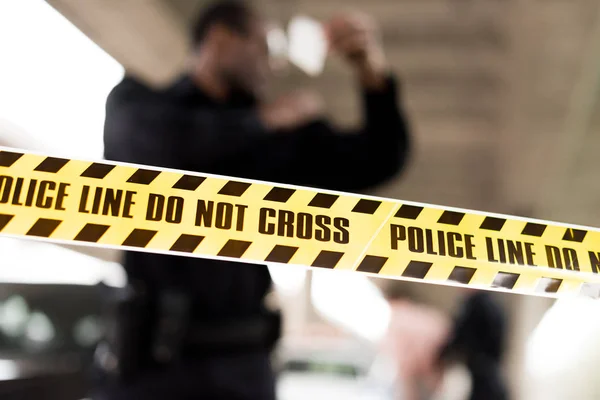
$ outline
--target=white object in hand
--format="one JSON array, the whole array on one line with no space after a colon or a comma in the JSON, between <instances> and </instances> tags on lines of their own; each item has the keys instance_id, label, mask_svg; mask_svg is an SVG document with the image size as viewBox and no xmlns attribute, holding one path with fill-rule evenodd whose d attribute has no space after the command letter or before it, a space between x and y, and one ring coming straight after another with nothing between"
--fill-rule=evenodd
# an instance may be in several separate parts
<instances>
[{"instance_id":1,"label":"white object in hand","mask_svg":"<svg viewBox=\"0 0 600 400\"><path fill-rule=\"evenodd\" d=\"M323 70L327 54L327 39L322 25L317 21L309 17L303 16L296 16L290 22L288 28L288 56L290 61L306 73L313 76L319 75Z\"/></svg>"}]
</instances>

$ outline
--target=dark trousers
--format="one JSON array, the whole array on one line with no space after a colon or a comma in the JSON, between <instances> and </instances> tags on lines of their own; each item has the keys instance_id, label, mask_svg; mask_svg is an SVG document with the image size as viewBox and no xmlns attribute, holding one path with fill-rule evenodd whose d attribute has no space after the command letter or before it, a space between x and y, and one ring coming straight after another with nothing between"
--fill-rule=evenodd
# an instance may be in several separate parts
<instances>
[{"instance_id":1,"label":"dark trousers","mask_svg":"<svg viewBox=\"0 0 600 400\"><path fill-rule=\"evenodd\" d=\"M139 373L131 382L118 384L109 382L101 378L96 380L90 396L93 400L163 400L217 399L222 400L275 400L274 378L269 359L269 353L262 352L210 357L205 359L189 361L159 369L146 370Z\"/></svg>"}]
</instances>

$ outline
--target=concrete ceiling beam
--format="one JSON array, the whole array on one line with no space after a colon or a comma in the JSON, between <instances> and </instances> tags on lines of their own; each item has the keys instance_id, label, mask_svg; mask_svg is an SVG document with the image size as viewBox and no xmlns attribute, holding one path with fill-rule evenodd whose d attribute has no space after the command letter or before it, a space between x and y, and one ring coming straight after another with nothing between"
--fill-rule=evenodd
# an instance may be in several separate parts
<instances>
[{"instance_id":1,"label":"concrete ceiling beam","mask_svg":"<svg viewBox=\"0 0 600 400\"><path fill-rule=\"evenodd\" d=\"M83 1L61 0L46 0L51 5L79 29L125 67L127 71L155 85L162 85L172 79L183 66L187 48L187 34L178 16L169 7L168 2L157 0L132 1L112 0L89 0Z\"/></svg>"}]
</instances>

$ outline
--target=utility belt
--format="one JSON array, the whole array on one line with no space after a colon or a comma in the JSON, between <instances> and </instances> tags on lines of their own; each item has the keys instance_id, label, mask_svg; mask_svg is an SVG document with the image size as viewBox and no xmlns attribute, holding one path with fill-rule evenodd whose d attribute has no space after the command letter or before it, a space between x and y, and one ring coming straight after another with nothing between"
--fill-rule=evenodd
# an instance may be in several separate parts
<instances>
[{"instance_id":1,"label":"utility belt","mask_svg":"<svg viewBox=\"0 0 600 400\"><path fill-rule=\"evenodd\" d=\"M124 382L135 376L140 370L170 365L189 359L196 359L233 353L262 351L271 353L281 333L281 313L264 310L261 314L208 322L193 320L191 314L191 296L184 291L167 289L149 294L142 285L132 285L112 298L105 313L105 337L98 345L94 357L94 365L105 377Z\"/></svg>"}]
</instances>

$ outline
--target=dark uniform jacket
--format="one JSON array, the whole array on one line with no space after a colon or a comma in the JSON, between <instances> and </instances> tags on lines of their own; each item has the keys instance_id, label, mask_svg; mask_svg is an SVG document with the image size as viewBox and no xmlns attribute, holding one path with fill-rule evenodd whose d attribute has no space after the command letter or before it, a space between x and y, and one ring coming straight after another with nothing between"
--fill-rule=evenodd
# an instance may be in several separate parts
<instances>
[{"instance_id":1,"label":"dark uniform jacket","mask_svg":"<svg viewBox=\"0 0 600 400\"><path fill-rule=\"evenodd\" d=\"M104 140L106 159L148 165L351 192L368 190L396 175L404 165L408 147L408 128L399 104L395 80L390 77L383 91L365 91L362 95L364 122L362 129L352 134L340 134L325 120L315 121L295 130L286 132L268 132L258 118L253 101L245 96L233 96L228 102L220 103L212 100L194 85L189 77L183 77L167 90L153 91L128 76L110 92L107 103ZM260 312L262 301L271 284L267 267L181 257L131 252L126 255L124 266L129 278L143 281L152 290L170 286L187 288L193 297L192 309L195 320L208 321L252 315Z\"/></svg>"}]
</instances>

